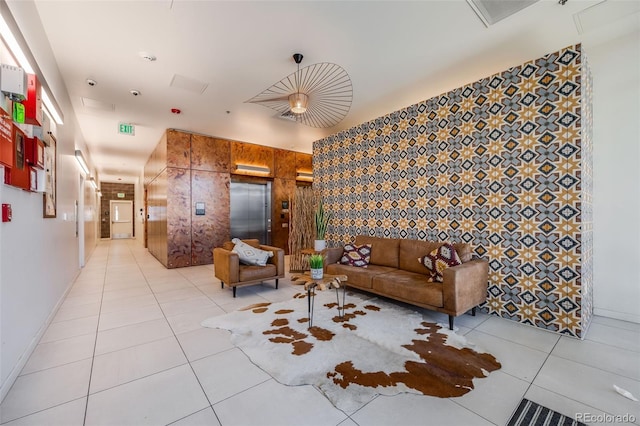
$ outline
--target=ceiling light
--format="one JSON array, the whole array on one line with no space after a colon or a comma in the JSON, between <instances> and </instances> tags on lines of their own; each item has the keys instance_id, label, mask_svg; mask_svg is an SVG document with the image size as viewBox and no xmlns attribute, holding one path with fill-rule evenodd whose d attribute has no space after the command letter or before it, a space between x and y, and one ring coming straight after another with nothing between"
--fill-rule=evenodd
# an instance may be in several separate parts
<instances>
[{"instance_id":1,"label":"ceiling light","mask_svg":"<svg viewBox=\"0 0 640 426\"><path fill-rule=\"evenodd\" d=\"M75 157L78 163L85 174L90 174L90 171L81 151L82 150L75 150Z\"/></svg>"},{"instance_id":2,"label":"ceiling light","mask_svg":"<svg viewBox=\"0 0 640 426\"><path fill-rule=\"evenodd\" d=\"M63 120L63 116L52 100L48 95L47 91L43 87L41 93L42 101L46 110L50 113L49 114L54 120L57 124L62 125L64 124Z\"/></svg>"},{"instance_id":3,"label":"ceiling light","mask_svg":"<svg viewBox=\"0 0 640 426\"><path fill-rule=\"evenodd\" d=\"M136 97L141 95L141 92L137 90L133 89L134 90L130 90L130 94Z\"/></svg>"},{"instance_id":4,"label":"ceiling light","mask_svg":"<svg viewBox=\"0 0 640 426\"><path fill-rule=\"evenodd\" d=\"M87 80L86 78L86 82L89 86L93 87L97 85L97 81L88 78Z\"/></svg>"},{"instance_id":5,"label":"ceiling light","mask_svg":"<svg viewBox=\"0 0 640 426\"><path fill-rule=\"evenodd\" d=\"M94 189L94 190L98 190L98 187L94 177L92 175L89 180L89 182Z\"/></svg>"},{"instance_id":6,"label":"ceiling light","mask_svg":"<svg viewBox=\"0 0 640 426\"><path fill-rule=\"evenodd\" d=\"M0 34L11 52L16 59L20 67L24 69L25 72L31 74L35 74L35 72L18 43L12 32L3 17L0 14Z\"/></svg>"},{"instance_id":7,"label":"ceiling light","mask_svg":"<svg viewBox=\"0 0 640 426\"><path fill-rule=\"evenodd\" d=\"M292 113L297 114L301 114L306 112L308 103L308 96L303 93L296 93L289 95L288 100L289 98L290 109Z\"/></svg>"},{"instance_id":8,"label":"ceiling light","mask_svg":"<svg viewBox=\"0 0 640 426\"><path fill-rule=\"evenodd\" d=\"M236 170L239 171L246 171L262 173L270 173L270 168L268 167L262 166L258 166L241 164L237 164L236 166Z\"/></svg>"},{"instance_id":9,"label":"ceiling light","mask_svg":"<svg viewBox=\"0 0 640 426\"><path fill-rule=\"evenodd\" d=\"M330 63L319 63L300 68L300 64L303 58L303 54L297 53L292 56L297 66L297 71L287 76L264 91L245 102L256 103L275 110L279 113L277 117L301 123L315 128L326 128L334 126L345 118L352 104L353 90L350 78L346 71L338 65Z\"/></svg>"},{"instance_id":10,"label":"ceiling light","mask_svg":"<svg viewBox=\"0 0 640 426\"><path fill-rule=\"evenodd\" d=\"M300 64L303 58L303 55L299 53L294 53L293 58L297 65L297 72L295 77L296 87L296 93L292 94L288 97L291 112L295 114L301 114L307 112L308 96L305 94L300 92Z\"/></svg>"}]
</instances>

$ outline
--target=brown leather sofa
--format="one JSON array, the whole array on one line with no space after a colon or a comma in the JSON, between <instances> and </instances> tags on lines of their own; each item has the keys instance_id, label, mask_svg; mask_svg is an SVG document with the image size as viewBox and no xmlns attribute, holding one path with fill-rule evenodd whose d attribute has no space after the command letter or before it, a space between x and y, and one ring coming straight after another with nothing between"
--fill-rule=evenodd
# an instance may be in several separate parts
<instances>
[{"instance_id":1,"label":"brown leather sofa","mask_svg":"<svg viewBox=\"0 0 640 426\"><path fill-rule=\"evenodd\" d=\"M480 259L472 259L472 250L469 244L453 244L463 264L445 269L442 282L429 282L429 271L417 260L444 244L440 242L432 242L416 240L380 238L360 235L355 238L355 245L371 244L371 258L367 268L338 264L343 248L330 248L326 250L326 272L330 274L345 274L348 278L347 285L353 287L410 304L448 314L449 318L449 328L453 329L454 318L471 310L474 316L476 306L486 301L488 281L488 261Z\"/></svg>"},{"instance_id":2,"label":"brown leather sofa","mask_svg":"<svg viewBox=\"0 0 640 426\"><path fill-rule=\"evenodd\" d=\"M233 289L233 297L236 298L236 288L240 286L257 284L267 280L275 279L275 288L278 289L278 279L285 277L284 256L284 250L279 248L265 245L261 245L257 239L241 240L255 248L273 252L273 256L268 259L266 266L258 266L241 264L237 253L232 252L235 245L233 242L225 242L222 247L213 248L214 276L220 280L223 289L225 284Z\"/></svg>"}]
</instances>

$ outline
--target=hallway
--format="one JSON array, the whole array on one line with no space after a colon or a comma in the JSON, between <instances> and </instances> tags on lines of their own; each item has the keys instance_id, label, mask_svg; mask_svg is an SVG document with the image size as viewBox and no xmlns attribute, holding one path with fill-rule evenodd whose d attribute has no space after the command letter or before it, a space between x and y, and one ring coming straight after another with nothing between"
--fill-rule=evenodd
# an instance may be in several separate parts
<instances>
[{"instance_id":1,"label":"hallway","mask_svg":"<svg viewBox=\"0 0 640 426\"><path fill-rule=\"evenodd\" d=\"M502 362L502 369L476 383L476 390L460 398L443 399L404 394L392 397L378 397L354 414L337 410L312 386L286 387L274 381L231 344L227 331L200 327L201 320L255 303L286 300L301 290L287 279L281 280L279 291L270 283L238 289L237 299L213 277L213 265L167 270L133 239L100 242L0 408L2 425L139 425L143 424L216 425L266 425L479 424L505 424L523 396L566 414L585 413L631 414L640 419L639 406L612 391L613 383L640 396L640 368L637 361L640 350L640 329L639 325L596 317L584 342L487 315L459 317L459 333L493 353ZM446 316L424 311L427 319L446 322Z\"/></svg>"}]
</instances>

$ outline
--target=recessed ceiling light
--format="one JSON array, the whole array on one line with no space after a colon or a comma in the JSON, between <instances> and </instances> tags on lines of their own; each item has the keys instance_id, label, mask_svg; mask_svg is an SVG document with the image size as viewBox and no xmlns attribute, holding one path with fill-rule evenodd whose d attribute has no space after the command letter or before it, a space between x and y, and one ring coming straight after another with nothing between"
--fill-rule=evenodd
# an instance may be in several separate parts
<instances>
[{"instance_id":1,"label":"recessed ceiling light","mask_svg":"<svg viewBox=\"0 0 640 426\"><path fill-rule=\"evenodd\" d=\"M139 56L144 60L150 62L156 61L156 56L151 53L147 52L139 52Z\"/></svg>"},{"instance_id":2,"label":"recessed ceiling light","mask_svg":"<svg viewBox=\"0 0 640 426\"><path fill-rule=\"evenodd\" d=\"M141 95L141 92L137 90L133 89L134 90L130 90L130 94L136 97Z\"/></svg>"},{"instance_id":3,"label":"recessed ceiling light","mask_svg":"<svg viewBox=\"0 0 640 426\"><path fill-rule=\"evenodd\" d=\"M88 78L87 80L86 78L86 83L90 86L92 87L97 85L97 81L96 81L92 79Z\"/></svg>"}]
</instances>

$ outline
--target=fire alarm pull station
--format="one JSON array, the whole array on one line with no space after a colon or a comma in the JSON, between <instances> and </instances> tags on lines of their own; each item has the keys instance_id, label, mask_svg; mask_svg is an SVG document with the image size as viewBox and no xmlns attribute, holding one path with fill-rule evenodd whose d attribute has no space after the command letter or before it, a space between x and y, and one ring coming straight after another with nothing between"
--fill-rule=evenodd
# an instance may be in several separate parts
<instances>
[{"instance_id":1,"label":"fire alarm pull station","mask_svg":"<svg viewBox=\"0 0 640 426\"><path fill-rule=\"evenodd\" d=\"M12 218L12 211L11 206L12 205L3 203L2 206L2 222L11 222Z\"/></svg>"}]
</instances>

